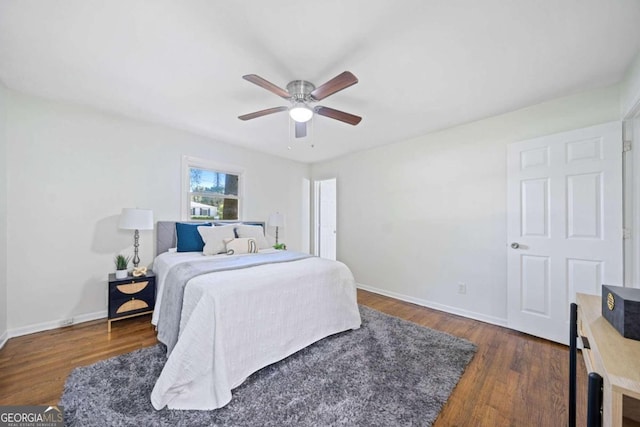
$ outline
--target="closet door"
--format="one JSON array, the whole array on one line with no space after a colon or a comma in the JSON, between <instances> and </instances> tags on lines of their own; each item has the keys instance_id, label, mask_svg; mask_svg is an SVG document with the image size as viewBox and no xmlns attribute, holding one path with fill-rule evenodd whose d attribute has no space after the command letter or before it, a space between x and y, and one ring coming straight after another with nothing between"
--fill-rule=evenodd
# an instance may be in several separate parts
<instances>
[{"instance_id":1,"label":"closet door","mask_svg":"<svg viewBox=\"0 0 640 427\"><path fill-rule=\"evenodd\" d=\"M337 232L337 183L335 178L324 180L316 181L315 192L316 190L316 249L315 254L323 258L336 260Z\"/></svg>"},{"instance_id":2,"label":"closet door","mask_svg":"<svg viewBox=\"0 0 640 427\"><path fill-rule=\"evenodd\" d=\"M569 319L569 304L575 301L575 293L601 294L601 284L623 285L622 164L622 123L615 122L510 144L508 148L508 202L508 326L519 331L566 344Z\"/></svg>"}]
</instances>

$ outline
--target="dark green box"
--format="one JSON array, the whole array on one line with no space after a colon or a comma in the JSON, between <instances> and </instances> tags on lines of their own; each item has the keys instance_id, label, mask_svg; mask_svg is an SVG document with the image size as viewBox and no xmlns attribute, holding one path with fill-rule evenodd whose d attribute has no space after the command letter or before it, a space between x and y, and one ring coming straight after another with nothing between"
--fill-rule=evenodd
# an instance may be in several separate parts
<instances>
[{"instance_id":1,"label":"dark green box","mask_svg":"<svg viewBox=\"0 0 640 427\"><path fill-rule=\"evenodd\" d=\"M606 285L602 285L602 315L623 337L635 340L640 340L640 289Z\"/></svg>"}]
</instances>

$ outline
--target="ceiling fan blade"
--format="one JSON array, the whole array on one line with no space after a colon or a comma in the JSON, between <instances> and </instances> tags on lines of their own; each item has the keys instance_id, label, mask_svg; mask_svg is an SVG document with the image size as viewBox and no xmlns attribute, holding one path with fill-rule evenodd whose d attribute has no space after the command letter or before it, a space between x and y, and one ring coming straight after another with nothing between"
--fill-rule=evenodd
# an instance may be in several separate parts
<instances>
[{"instance_id":1,"label":"ceiling fan blade","mask_svg":"<svg viewBox=\"0 0 640 427\"><path fill-rule=\"evenodd\" d=\"M243 76L243 80L244 79L261 87L281 97L286 99L290 99L291 95L286 90L279 87L259 76L255 74L249 74Z\"/></svg>"},{"instance_id":2,"label":"ceiling fan blade","mask_svg":"<svg viewBox=\"0 0 640 427\"><path fill-rule=\"evenodd\" d=\"M319 106L315 108L315 112L320 115L344 122L356 126L362 119L362 117L327 107Z\"/></svg>"},{"instance_id":3,"label":"ceiling fan blade","mask_svg":"<svg viewBox=\"0 0 640 427\"><path fill-rule=\"evenodd\" d=\"M283 106L279 107L276 107L258 111L251 113L239 116L237 117L241 120L245 120L243 121L249 120L271 114L279 112L288 110L288 106Z\"/></svg>"},{"instance_id":4,"label":"ceiling fan blade","mask_svg":"<svg viewBox=\"0 0 640 427\"><path fill-rule=\"evenodd\" d=\"M306 137L307 133L307 122L295 122L295 137L298 138Z\"/></svg>"},{"instance_id":5,"label":"ceiling fan blade","mask_svg":"<svg viewBox=\"0 0 640 427\"><path fill-rule=\"evenodd\" d=\"M321 100L339 91L358 83L358 79L349 71L345 71L322 85L318 87L310 93L311 97L317 100Z\"/></svg>"}]
</instances>

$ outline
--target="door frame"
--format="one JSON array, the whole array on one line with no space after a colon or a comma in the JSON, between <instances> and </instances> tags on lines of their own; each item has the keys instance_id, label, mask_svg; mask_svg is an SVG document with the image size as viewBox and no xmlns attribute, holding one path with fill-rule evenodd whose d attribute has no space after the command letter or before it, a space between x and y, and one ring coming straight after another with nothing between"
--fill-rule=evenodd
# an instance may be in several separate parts
<instances>
[{"instance_id":1,"label":"door frame","mask_svg":"<svg viewBox=\"0 0 640 427\"><path fill-rule=\"evenodd\" d=\"M623 120L623 140L625 144L631 144L631 150L624 153L624 162L623 169L625 174L623 178L624 188L624 226L631 235L624 243L625 287L631 287L640 288L640 93L636 97L637 101L626 113Z\"/></svg>"}]
</instances>

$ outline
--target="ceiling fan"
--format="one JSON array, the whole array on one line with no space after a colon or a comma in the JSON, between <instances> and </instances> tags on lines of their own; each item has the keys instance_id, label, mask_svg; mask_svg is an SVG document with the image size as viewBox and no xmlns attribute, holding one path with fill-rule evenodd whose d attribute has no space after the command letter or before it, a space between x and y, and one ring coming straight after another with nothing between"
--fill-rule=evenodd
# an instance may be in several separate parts
<instances>
[{"instance_id":1,"label":"ceiling fan","mask_svg":"<svg viewBox=\"0 0 640 427\"><path fill-rule=\"evenodd\" d=\"M239 116L238 118L244 121L283 111L289 111L290 117L295 121L295 138L305 137L307 133L307 122L316 114L344 122L355 126L363 119L359 116L319 105L311 106L311 105L335 93L358 83L358 79L349 71L345 71L317 88L310 82L303 80L295 80L288 83L285 90L255 74L244 75L243 79L255 84L291 102L290 106L283 106L266 109Z\"/></svg>"}]
</instances>

